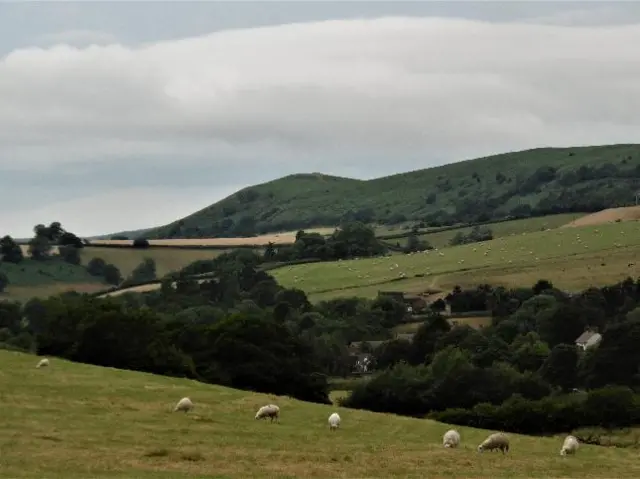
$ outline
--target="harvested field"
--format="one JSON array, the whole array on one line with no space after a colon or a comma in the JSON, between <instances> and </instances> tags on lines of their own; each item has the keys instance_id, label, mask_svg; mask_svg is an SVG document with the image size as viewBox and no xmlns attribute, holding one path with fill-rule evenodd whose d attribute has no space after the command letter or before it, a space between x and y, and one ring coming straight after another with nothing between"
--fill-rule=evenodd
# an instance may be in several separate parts
<instances>
[{"instance_id":1,"label":"harvested field","mask_svg":"<svg viewBox=\"0 0 640 479\"><path fill-rule=\"evenodd\" d=\"M254 478L316 478L339 479L366 478L554 478L640 478L640 463L636 449L581 445L577 456L564 458L559 455L562 437L535 437L510 434L511 448L508 454L477 453L476 447L491 431L456 426L462 437L459 449L442 448L442 435L450 426L434 421L302 402L289 398L237 390L180 379L73 363L53 357L49 368L36 369L37 356L0 350L0 386L3 401L1 477L15 479L67 479ZM281 407L280 424L254 420L256 408L270 402ZM194 400L195 409L187 414L171 413L172 406L184 395ZM329 432L326 419L333 411L338 411L343 421L338 432ZM333 400L344 394L337 390L332 395Z\"/></svg>"},{"instance_id":2,"label":"harvested field","mask_svg":"<svg viewBox=\"0 0 640 479\"><path fill-rule=\"evenodd\" d=\"M563 226L564 227L574 227L589 226L615 222L635 221L640 220L640 206L635 206L631 207L624 207L607 209L581 217Z\"/></svg>"},{"instance_id":3,"label":"harvested field","mask_svg":"<svg viewBox=\"0 0 640 479\"><path fill-rule=\"evenodd\" d=\"M200 247L211 246L222 247L227 246L231 247L238 246L265 246L270 242L277 245L290 244L294 243L297 231L286 232L270 234L252 237L218 238L203 238L181 239L155 239L149 240L149 244L155 246L187 246ZM133 245L133 240L97 240L91 240L91 245ZM304 231L310 232L316 232L325 235L331 235L336 228L322 227L324 228L311 228Z\"/></svg>"}]
</instances>

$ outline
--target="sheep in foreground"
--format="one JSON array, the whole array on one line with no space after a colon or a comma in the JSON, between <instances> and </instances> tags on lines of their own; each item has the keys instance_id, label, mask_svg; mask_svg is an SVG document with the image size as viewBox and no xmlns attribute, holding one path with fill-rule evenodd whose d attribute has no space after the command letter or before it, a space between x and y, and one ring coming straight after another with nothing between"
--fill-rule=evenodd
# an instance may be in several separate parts
<instances>
[{"instance_id":1,"label":"sheep in foreground","mask_svg":"<svg viewBox=\"0 0 640 479\"><path fill-rule=\"evenodd\" d=\"M460 443L461 438L459 433L455 430L451 429L446 432L443 436L443 446L446 448L456 448Z\"/></svg>"},{"instance_id":2,"label":"sheep in foreground","mask_svg":"<svg viewBox=\"0 0 640 479\"><path fill-rule=\"evenodd\" d=\"M184 397L177 403L174 409L174 412L181 411L185 412L186 413L192 409L193 409L194 405L192 401L188 397Z\"/></svg>"},{"instance_id":3,"label":"sheep in foreground","mask_svg":"<svg viewBox=\"0 0 640 479\"><path fill-rule=\"evenodd\" d=\"M478 452L482 452L486 450L493 450L500 449L503 453L503 454L509 451L509 439L505 434L501 433L495 433L488 436L477 448Z\"/></svg>"},{"instance_id":4,"label":"sheep in foreground","mask_svg":"<svg viewBox=\"0 0 640 479\"><path fill-rule=\"evenodd\" d=\"M272 404L261 407L256 414L255 419L261 419L270 418L272 423L274 420L279 421L279 410L280 412L279 406Z\"/></svg>"},{"instance_id":5,"label":"sheep in foreground","mask_svg":"<svg viewBox=\"0 0 640 479\"><path fill-rule=\"evenodd\" d=\"M328 421L330 428L332 431L338 428L339 428L341 420L339 414L334 412L334 413L329 416Z\"/></svg>"},{"instance_id":6,"label":"sheep in foreground","mask_svg":"<svg viewBox=\"0 0 640 479\"><path fill-rule=\"evenodd\" d=\"M568 435L565 439L562 447L560 453L561 456L564 456L568 454L575 454L579 447L579 443L576 437L572 435Z\"/></svg>"},{"instance_id":7,"label":"sheep in foreground","mask_svg":"<svg viewBox=\"0 0 640 479\"><path fill-rule=\"evenodd\" d=\"M39 368L49 366L49 360L48 358L44 358L40 360L37 365L36 368Z\"/></svg>"}]
</instances>

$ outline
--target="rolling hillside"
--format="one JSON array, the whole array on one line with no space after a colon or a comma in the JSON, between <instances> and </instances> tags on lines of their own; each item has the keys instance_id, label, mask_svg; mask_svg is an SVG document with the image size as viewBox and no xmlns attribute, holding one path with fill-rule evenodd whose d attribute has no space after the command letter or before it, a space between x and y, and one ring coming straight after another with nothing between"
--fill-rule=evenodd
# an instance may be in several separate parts
<instances>
[{"instance_id":1,"label":"rolling hillside","mask_svg":"<svg viewBox=\"0 0 640 479\"><path fill-rule=\"evenodd\" d=\"M223 200L180 220L147 232L146 236L151 239L244 236L319 226L333 226L346 219L393 224L409 220L420 221L433 225L472 222L513 216L596 211L606 208L634 204L636 190L640 190L640 145L611 145L603 146L563 148L543 148L503 154L365 181L325 175L317 173L293 175L244 189Z\"/></svg>"},{"instance_id":2,"label":"rolling hillside","mask_svg":"<svg viewBox=\"0 0 640 479\"><path fill-rule=\"evenodd\" d=\"M520 477L556 478L640 477L640 466L636 449L582 445L576 456L563 458L559 454L562 437L541 438L511 434L511 448L508 455L493 453L477 454L476 447L490 432L461 426L462 443L458 449L443 449L440 437L450 426L437 422L301 402L289 398L258 394L174 378L74 363L54 358L48 368L36 369L37 357L26 354L0 350L0 388L3 392L3 418L0 428L0 478L84 479L89 478L355 478L473 477L478 478ZM281 407L281 424L253 420L257 408L272 401ZM182 396L190 396L196 408L188 414L170 412L173 406ZM328 431L327 416L337 410L342 418L341 428L335 432Z\"/></svg>"}]
</instances>

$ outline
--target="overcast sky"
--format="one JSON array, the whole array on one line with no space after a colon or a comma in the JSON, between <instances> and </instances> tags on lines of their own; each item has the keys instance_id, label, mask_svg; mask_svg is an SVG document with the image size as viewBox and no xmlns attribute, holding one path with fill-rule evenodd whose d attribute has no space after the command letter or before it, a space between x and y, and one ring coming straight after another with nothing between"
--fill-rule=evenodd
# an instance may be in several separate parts
<instances>
[{"instance_id":1,"label":"overcast sky","mask_svg":"<svg viewBox=\"0 0 640 479\"><path fill-rule=\"evenodd\" d=\"M368 178L506 151L545 146L640 142L640 2L463 2L450 0L441 2L164 2L0 3L0 234L27 237L35 224L59 221L75 234L90 235L164 224L206 206L243 187L293 173L314 172Z\"/></svg>"}]
</instances>

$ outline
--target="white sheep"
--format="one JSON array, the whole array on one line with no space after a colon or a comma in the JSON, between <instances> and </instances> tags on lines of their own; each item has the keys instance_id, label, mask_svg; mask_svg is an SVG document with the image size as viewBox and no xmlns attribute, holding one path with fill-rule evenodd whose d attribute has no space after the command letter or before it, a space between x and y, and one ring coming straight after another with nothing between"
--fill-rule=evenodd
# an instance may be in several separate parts
<instances>
[{"instance_id":1,"label":"white sheep","mask_svg":"<svg viewBox=\"0 0 640 479\"><path fill-rule=\"evenodd\" d=\"M279 413L280 409L277 405L272 404L261 407L257 412L255 417L256 421L258 419L270 418L272 423L274 420L279 421Z\"/></svg>"},{"instance_id":2,"label":"white sheep","mask_svg":"<svg viewBox=\"0 0 640 479\"><path fill-rule=\"evenodd\" d=\"M173 412L182 411L186 413L195 407L192 401L187 397L183 397L176 405Z\"/></svg>"},{"instance_id":3,"label":"white sheep","mask_svg":"<svg viewBox=\"0 0 640 479\"><path fill-rule=\"evenodd\" d=\"M443 436L443 446L446 448L456 448L460 443L461 438L459 433L455 430L451 429L446 432Z\"/></svg>"},{"instance_id":4,"label":"white sheep","mask_svg":"<svg viewBox=\"0 0 640 479\"><path fill-rule=\"evenodd\" d=\"M329 416L328 421L330 428L332 431L338 428L339 428L341 421L339 414L334 412L334 413Z\"/></svg>"},{"instance_id":5,"label":"white sheep","mask_svg":"<svg viewBox=\"0 0 640 479\"><path fill-rule=\"evenodd\" d=\"M503 433L495 433L488 436L477 448L478 452L482 452L485 450L493 450L500 449L503 453L503 454L509 451L509 440L507 436Z\"/></svg>"},{"instance_id":6,"label":"white sheep","mask_svg":"<svg viewBox=\"0 0 640 479\"><path fill-rule=\"evenodd\" d=\"M39 368L49 366L49 360L48 358L44 358L40 360L37 365L36 368Z\"/></svg>"},{"instance_id":7,"label":"white sheep","mask_svg":"<svg viewBox=\"0 0 640 479\"><path fill-rule=\"evenodd\" d=\"M562 447L560 453L561 456L564 456L568 454L575 454L579 447L579 443L577 438L572 435L568 435L565 439Z\"/></svg>"}]
</instances>

